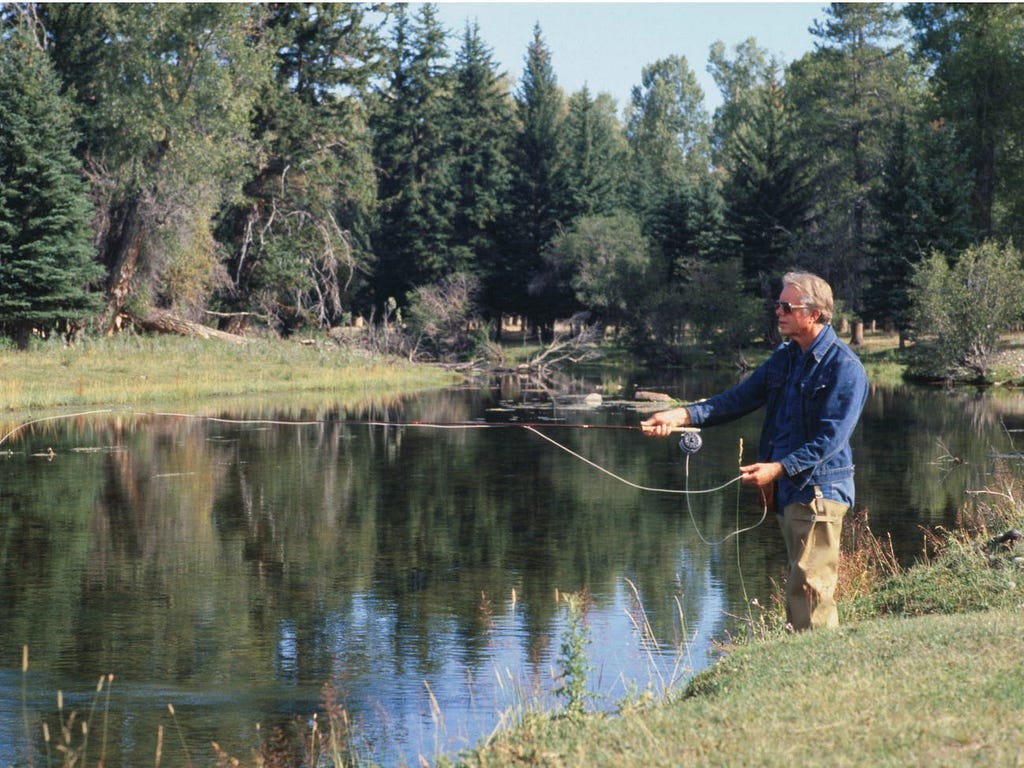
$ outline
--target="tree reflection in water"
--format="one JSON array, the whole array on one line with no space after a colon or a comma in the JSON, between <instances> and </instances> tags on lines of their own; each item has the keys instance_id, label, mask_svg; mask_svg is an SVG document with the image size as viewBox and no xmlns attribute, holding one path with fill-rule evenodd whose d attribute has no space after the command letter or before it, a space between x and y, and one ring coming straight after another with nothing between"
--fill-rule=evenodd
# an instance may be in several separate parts
<instances>
[{"instance_id":1,"label":"tree reflection in water","mask_svg":"<svg viewBox=\"0 0 1024 768\"><path fill-rule=\"evenodd\" d=\"M750 599L766 604L782 568L783 550L773 521L716 547L703 544L680 497L647 493L625 486L521 429L436 430L362 425L362 420L451 423L480 418L501 399L498 391L460 390L365 408L273 413L274 419L314 422L298 426L135 415L48 422L8 440L0 492L0 596L3 606L0 645L4 669L19 670L22 645L31 647L32 666L25 680L32 741L41 755L40 718L56 723L56 690L85 710L97 676L114 672L108 757L112 765L150 761L160 725L183 733L193 759L209 753L214 739L230 754L247 757L264 733L302 733L324 690L345 709L375 760L406 763L470 746L493 729L502 714L538 704L551 706L564 609L557 594L586 590L593 689L608 708L633 691L663 688L709 662L710 639L748 611ZM985 486L991 453L1010 450L1007 428L1024 422L1022 398L875 388L854 441L858 470L858 507L867 507L875 533L891 532L899 556L908 562L921 551L921 526L951 525L968 489ZM563 429L556 440L641 486L682 488L682 456L672 441L649 440L632 431ZM753 415L733 425L705 431L703 448L690 461L690 487L713 487L735 476L739 443L755 446L760 417ZM712 540L751 523L761 513L751 492L737 486L690 501L702 534ZM26 741L20 705L0 712L0 763L23 761ZM559 412L568 423L636 424L635 411L608 408ZM683 400L716 392L723 382L692 376L663 388ZM0 673L0 697L20 702L21 674ZM953 469L935 463L943 449L960 459ZM640 606L649 630L635 621Z\"/></svg>"}]
</instances>

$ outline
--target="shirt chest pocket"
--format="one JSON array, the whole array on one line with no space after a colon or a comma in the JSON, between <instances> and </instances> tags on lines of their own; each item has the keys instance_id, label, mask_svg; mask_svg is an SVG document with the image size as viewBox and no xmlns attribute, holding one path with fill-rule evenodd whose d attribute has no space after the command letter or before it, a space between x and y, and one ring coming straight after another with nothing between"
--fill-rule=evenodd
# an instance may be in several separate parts
<instances>
[{"instance_id":1,"label":"shirt chest pocket","mask_svg":"<svg viewBox=\"0 0 1024 768\"><path fill-rule=\"evenodd\" d=\"M812 402L820 402L835 385L835 377L827 375L824 376L812 374L800 382L799 389L802 397L805 401Z\"/></svg>"}]
</instances>

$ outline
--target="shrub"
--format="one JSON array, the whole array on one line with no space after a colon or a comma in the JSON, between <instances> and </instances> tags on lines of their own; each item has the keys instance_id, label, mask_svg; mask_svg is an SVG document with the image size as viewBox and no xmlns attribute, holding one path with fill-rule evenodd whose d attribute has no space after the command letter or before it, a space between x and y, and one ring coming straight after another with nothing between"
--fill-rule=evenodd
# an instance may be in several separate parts
<instances>
[{"instance_id":1,"label":"shrub","mask_svg":"<svg viewBox=\"0 0 1024 768\"><path fill-rule=\"evenodd\" d=\"M935 252L915 270L911 295L915 330L926 354L919 356L920 361L927 360L933 375L952 376L959 369L964 369L981 381L987 379L999 348L1000 336L1019 320L1024 310L1024 269L1021 264L1021 254L1010 243L1003 247L991 240L963 252L951 267L943 255Z\"/></svg>"},{"instance_id":2,"label":"shrub","mask_svg":"<svg viewBox=\"0 0 1024 768\"><path fill-rule=\"evenodd\" d=\"M477 315L477 294L480 287L475 279L463 273L456 273L435 284L421 287L412 292L406 312L407 327L412 343L412 357L423 356L439 360L463 359L471 355L487 338L486 330Z\"/></svg>"}]
</instances>

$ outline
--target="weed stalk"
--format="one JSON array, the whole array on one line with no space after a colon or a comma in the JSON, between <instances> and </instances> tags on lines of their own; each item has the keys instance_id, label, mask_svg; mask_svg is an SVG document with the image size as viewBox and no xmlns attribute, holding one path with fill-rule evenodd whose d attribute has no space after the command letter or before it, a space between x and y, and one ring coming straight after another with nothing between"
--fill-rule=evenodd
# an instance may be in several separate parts
<instances>
[{"instance_id":1,"label":"weed stalk","mask_svg":"<svg viewBox=\"0 0 1024 768\"><path fill-rule=\"evenodd\" d=\"M565 702L564 713L571 718L584 715L587 697L587 679L591 668L586 651L590 641L590 635L585 616L586 596L580 593L563 594L566 605L566 626L563 632L559 659L561 684L555 691Z\"/></svg>"}]
</instances>

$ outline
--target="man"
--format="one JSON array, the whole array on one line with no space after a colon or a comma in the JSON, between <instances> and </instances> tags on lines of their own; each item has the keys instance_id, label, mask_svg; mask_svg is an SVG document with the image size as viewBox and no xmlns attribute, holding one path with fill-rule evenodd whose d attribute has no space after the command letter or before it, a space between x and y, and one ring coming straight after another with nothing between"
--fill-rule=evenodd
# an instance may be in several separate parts
<instances>
[{"instance_id":1,"label":"man","mask_svg":"<svg viewBox=\"0 0 1024 768\"><path fill-rule=\"evenodd\" d=\"M843 517L854 501L854 468L849 441L868 395L867 377L859 358L840 340L830 324L833 311L832 289L821 277L805 272L786 273L775 311L780 333L788 339L750 377L731 389L695 404L656 413L640 424L649 436L668 436L676 427L721 424L765 406L766 410L758 450L758 462L740 467L743 484L760 489L768 504L774 501L787 551L788 567L786 590L787 619L795 630L836 626L839 620L833 593L838 580L839 545Z\"/></svg>"}]
</instances>

